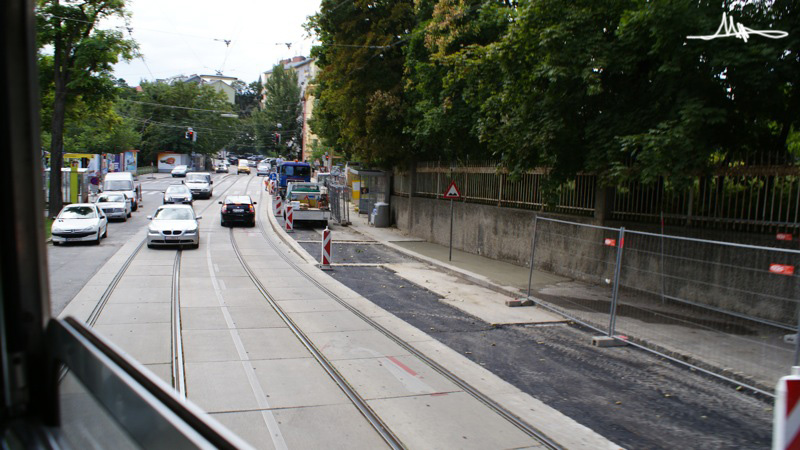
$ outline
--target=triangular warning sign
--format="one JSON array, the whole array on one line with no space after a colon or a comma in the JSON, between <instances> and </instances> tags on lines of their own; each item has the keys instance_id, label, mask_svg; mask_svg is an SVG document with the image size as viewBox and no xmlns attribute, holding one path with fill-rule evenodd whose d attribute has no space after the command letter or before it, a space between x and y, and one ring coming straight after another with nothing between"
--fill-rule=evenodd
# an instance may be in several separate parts
<instances>
[{"instance_id":1,"label":"triangular warning sign","mask_svg":"<svg viewBox=\"0 0 800 450\"><path fill-rule=\"evenodd\" d=\"M448 188L444 194L443 198L448 199L460 199L461 195L455 183L455 181L451 181L451 182Z\"/></svg>"}]
</instances>

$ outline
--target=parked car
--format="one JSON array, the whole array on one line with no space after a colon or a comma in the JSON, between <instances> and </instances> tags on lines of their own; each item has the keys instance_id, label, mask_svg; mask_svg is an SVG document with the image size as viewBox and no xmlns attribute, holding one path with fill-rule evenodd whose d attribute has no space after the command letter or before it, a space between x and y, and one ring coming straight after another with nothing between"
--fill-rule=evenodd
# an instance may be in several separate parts
<instances>
[{"instance_id":1,"label":"parked car","mask_svg":"<svg viewBox=\"0 0 800 450\"><path fill-rule=\"evenodd\" d=\"M202 216L196 216L192 207L187 205L162 205L156 210L155 214L151 216L147 216L151 223L148 228L147 243L149 248L165 245L177 245L181 246L188 245L195 249L199 247L200 238L198 221Z\"/></svg>"},{"instance_id":2,"label":"parked car","mask_svg":"<svg viewBox=\"0 0 800 450\"><path fill-rule=\"evenodd\" d=\"M218 203L223 205L221 209L221 225L224 226L235 223L241 223L250 226L255 226L255 206L257 202L253 201L250 196L227 196L224 201Z\"/></svg>"},{"instance_id":3,"label":"parked car","mask_svg":"<svg viewBox=\"0 0 800 450\"><path fill-rule=\"evenodd\" d=\"M120 219L125 222L131 215L131 200L126 198L124 194L113 192L106 192L99 195L95 202L107 217L109 219Z\"/></svg>"},{"instance_id":4,"label":"parked car","mask_svg":"<svg viewBox=\"0 0 800 450\"><path fill-rule=\"evenodd\" d=\"M190 189L193 197L210 199L213 193L211 176L209 173L201 172L192 172L187 174L183 184Z\"/></svg>"},{"instance_id":5,"label":"parked car","mask_svg":"<svg viewBox=\"0 0 800 450\"><path fill-rule=\"evenodd\" d=\"M172 177L185 177L189 169L187 165L178 165L173 168L171 172Z\"/></svg>"},{"instance_id":6,"label":"parked car","mask_svg":"<svg viewBox=\"0 0 800 450\"><path fill-rule=\"evenodd\" d=\"M131 199L131 211L137 211L139 206L142 202L142 195L141 186L135 176L129 172L113 172L105 175L102 187L102 192L112 192L124 194L126 198Z\"/></svg>"},{"instance_id":7,"label":"parked car","mask_svg":"<svg viewBox=\"0 0 800 450\"><path fill-rule=\"evenodd\" d=\"M59 245L65 242L92 242L98 246L101 239L107 237L107 229L108 221L106 216L103 212L96 204L90 203L76 203L64 207L53 222L51 228L51 234L53 245Z\"/></svg>"},{"instance_id":8,"label":"parked car","mask_svg":"<svg viewBox=\"0 0 800 450\"><path fill-rule=\"evenodd\" d=\"M180 185L172 185L168 186L164 193L163 203L166 204L193 204L193 198L192 193L189 188L182 184Z\"/></svg>"},{"instance_id":9,"label":"parked car","mask_svg":"<svg viewBox=\"0 0 800 450\"><path fill-rule=\"evenodd\" d=\"M237 171L237 175L243 173L251 174L250 169L248 162L247 161L243 159L239 161Z\"/></svg>"}]
</instances>

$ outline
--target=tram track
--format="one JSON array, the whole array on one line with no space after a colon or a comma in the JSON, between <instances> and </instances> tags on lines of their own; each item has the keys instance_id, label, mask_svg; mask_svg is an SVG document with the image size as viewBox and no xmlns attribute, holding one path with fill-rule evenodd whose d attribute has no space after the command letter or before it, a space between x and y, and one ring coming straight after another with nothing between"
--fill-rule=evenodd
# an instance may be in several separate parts
<instances>
[{"instance_id":1,"label":"tram track","mask_svg":"<svg viewBox=\"0 0 800 450\"><path fill-rule=\"evenodd\" d=\"M170 294L170 331L171 343L170 347L173 385L181 398L186 398L186 382L182 340L181 335L180 302L180 265L182 251L179 247L176 251L172 269L172 284ZM131 254L127 257L102 294L85 322L89 327L94 327L112 295L132 263L140 253L141 249L145 246L147 240L145 236L138 244ZM213 205L215 200L224 196L229 190L235 186L240 179L229 174L222 177L221 182L229 180L232 182L219 194L215 194L197 215L202 216ZM251 180L246 184L249 188Z\"/></svg>"},{"instance_id":2,"label":"tram track","mask_svg":"<svg viewBox=\"0 0 800 450\"><path fill-rule=\"evenodd\" d=\"M358 317L432 369L437 372L526 434L546 447L552 449L561 449L564 448L535 427L523 420L488 396L483 393L434 360L430 358L409 344L356 308L351 305L321 283L301 269L279 246L268 234L259 215L257 219L258 228L263 238L290 267L333 300ZM251 270L245 266L246 270L261 291L263 287L254 277ZM236 253L243 265L246 265L237 248ZM263 192L259 193L259 203L263 204ZM233 234L231 229L231 240L235 247ZM271 208L266 207L267 214L271 213ZM273 305L277 313L279 306ZM380 418L376 418L380 424ZM276 302L270 301L271 305ZM313 343L309 344L313 347Z\"/></svg>"}]
</instances>

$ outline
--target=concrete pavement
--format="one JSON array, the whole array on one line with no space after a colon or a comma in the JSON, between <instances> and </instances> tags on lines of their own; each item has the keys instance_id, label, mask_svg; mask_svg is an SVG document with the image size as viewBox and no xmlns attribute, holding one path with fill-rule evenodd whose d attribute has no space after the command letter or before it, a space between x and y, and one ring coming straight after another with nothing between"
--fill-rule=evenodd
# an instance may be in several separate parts
<instances>
[{"instance_id":1,"label":"concrete pavement","mask_svg":"<svg viewBox=\"0 0 800 450\"><path fill-rule=\"evenodd\" d=\"M254 445L262 448L353 447L373 448L381 445L377 435L287 329L234 257L233 240L263 288L399 438L410 448L492 447L513 448L538 446L531 438L380 332L361 317L367 317L391 334L438 363L562 445L571 448L617 448L611 442L529 396L319 271L284 245L271 246L258 229L224 229L212 211L201 221L201 248L182 252L180 259L180 309L187 396ZM168 312L164 310L170 289L175 250L140 249L97 320L97 329L171 383L174 357L170 352ZM85 321L95 307L99 293L136 248L137 234L95 275L64 311ZM268 201L266 195L259 205L260 220L266 220ZM231 192L244 191L249 177L242 177ZM261 185L253 182L247 192L258 198ZM276 239L274 229L265 225L267 239ZM297 265L295 269L277 254L285 254ZM212 206L199 201L195 208L203 208Z\"/></svg>"}]
</instances>

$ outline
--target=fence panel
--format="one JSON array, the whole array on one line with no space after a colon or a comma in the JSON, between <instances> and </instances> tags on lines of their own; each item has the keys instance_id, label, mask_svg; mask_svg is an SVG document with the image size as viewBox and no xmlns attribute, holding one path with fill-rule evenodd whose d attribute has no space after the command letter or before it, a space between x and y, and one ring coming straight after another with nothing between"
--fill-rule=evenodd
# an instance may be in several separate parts
<instances>
[{"instance_id":1,"label":"fence panel","mask_svg":"<svg viewBox=\"0 0 800 450\"><path fill-rule=\"evenodd\" d=\"M779 378L787 373L793 364L797 347L786 338L796 336L800 311L800 250L754 246L626 230L621 240L619 229L537 217L534 235L532 293L541 304L600 332L625 337L629 342L681 362L769 394ZM617 297L614 305L614 279L618 267ZM615 262L616 252L621 252L620 265Z\"/></svg>"},{"instance_id":2,"label":"fence panel","mask_svg":"<svg viewBox=\"0 0 800 450\"><path fill-rule=\"evenodd\" d=\"M616 247L606 245L606 239L617 240L618 230L614 228L601 227L545 218L537 217L532 245L533 267L534 271L531 281L531 288L537 298L545 300L549 308L602 333L607 333L611 315L612 290L616 264Z\"/></svg>"}]
</instances>

